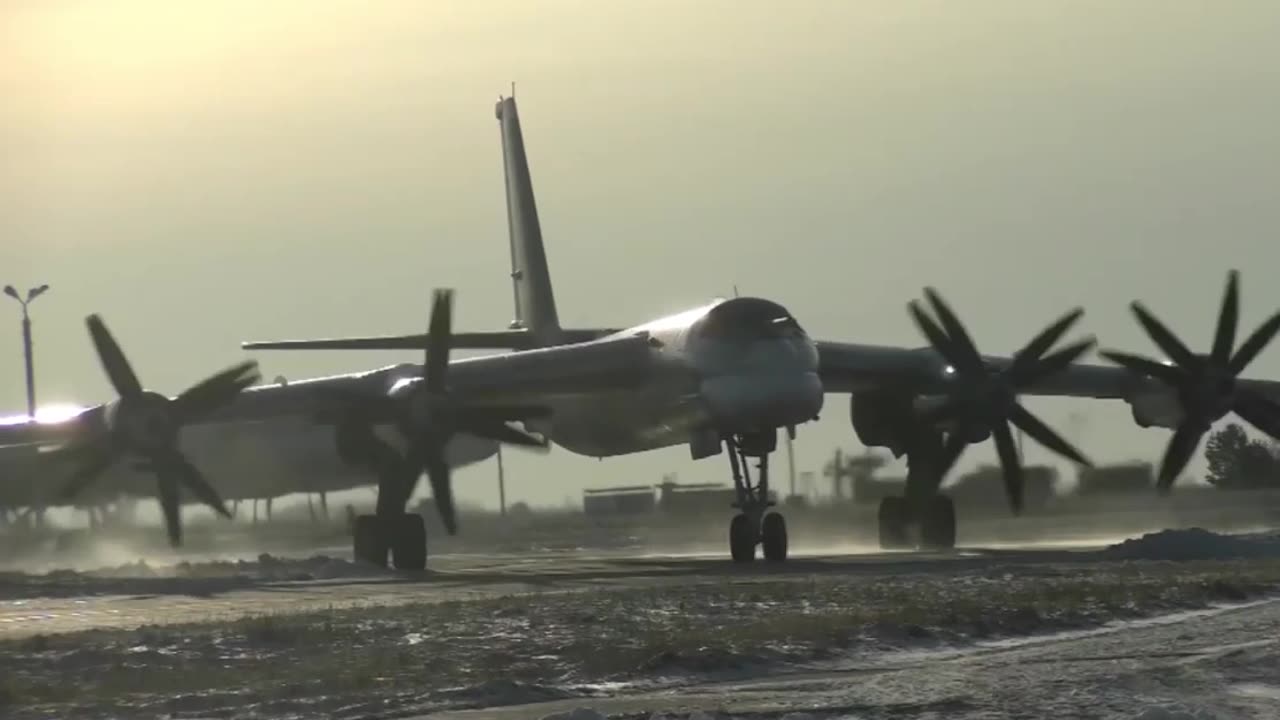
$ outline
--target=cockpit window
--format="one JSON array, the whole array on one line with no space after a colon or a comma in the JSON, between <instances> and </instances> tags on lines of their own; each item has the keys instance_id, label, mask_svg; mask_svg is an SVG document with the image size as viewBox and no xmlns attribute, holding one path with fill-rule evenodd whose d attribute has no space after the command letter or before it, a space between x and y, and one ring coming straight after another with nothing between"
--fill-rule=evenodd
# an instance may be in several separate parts
<instances>
[{"instance_id":1,"label":"cockpit window","mask_svg":"<svg viewBox=\"0 0 1280 720\"><path fill-rule=\"evenodd\" d=\"M754 339L776 337L785 337L802 332L798 323L784 307L774 302L758 298L733 298L713 307L696 325L696 332L702 336L711 339Z\"/></svg>"}]
</instances>

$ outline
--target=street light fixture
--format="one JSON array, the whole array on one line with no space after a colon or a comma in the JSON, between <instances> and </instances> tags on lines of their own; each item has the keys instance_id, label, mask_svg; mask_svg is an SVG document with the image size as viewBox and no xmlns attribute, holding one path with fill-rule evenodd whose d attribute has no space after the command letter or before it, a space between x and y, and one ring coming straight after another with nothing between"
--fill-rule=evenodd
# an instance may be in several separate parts
<instances>
[{"instance_id":1,"label":"street light fixture","mask_svg":"<svg viewBox=\"0 0 1280 720\"><path fill-rule=\"evenodd\" d=\"M25 364L28 416L33 422L35 418L35 406L32 339L31 334L31 323L28 310L29 304L49 289L49 284L43 284L28 290L24 299L12 285L7 285L3 288L3 292L20 303L22 310L22 328Z\"/></svg>"}]
</instances>

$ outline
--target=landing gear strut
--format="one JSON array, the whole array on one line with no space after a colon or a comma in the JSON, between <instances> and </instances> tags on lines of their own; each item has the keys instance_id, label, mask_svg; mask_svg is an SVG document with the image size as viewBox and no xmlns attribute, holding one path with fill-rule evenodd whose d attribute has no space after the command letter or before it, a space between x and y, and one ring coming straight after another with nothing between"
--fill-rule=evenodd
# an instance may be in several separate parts
<instances>
[{"instance_id":1,"label":"landing gear strut","mask_svg":"<svg viewBox=\"0 0 1280 720\"><path fill-rule=\"evenodd\" d=\"M903 549L915 546L927 549L954 549L956 538L956 518L953 500L940 492L943 439L941 434L931 430L919 432L907 448L908 474L905 497L889 497L882 499L878 512L879 540L882 549ZM918 544L911 536L912 529L918 529Z\"/></svg>"},{"instance_id":2,"label":"landing gear strut","mask_svg":"<svg viewBox=\"0 0 1280 720\"><path fill-rule=\"evenodd\" d=\"M754 562L757 544L761 546L765 560L778 563L787 559L788 541L785 519L780 513L768 511L775 504L769 493L769 455L776 447L776 430L763 433L730 436L725 439L737 498L733 506L740 510L732 519L729 534L731 557L736 563ZM756 481L752 483L748 461L752 457L757 458Z\"/></svg>"},{"instance_id":3,"label":"landing gear strut","mask_svg":"<svg viewBox=\"0 0 1280 720\"><path fill-rule=\"evenodd\" d=\"M398 452L363 427L343 429L354 434L350 439L359 442L364 451L361 463L374 471L378 477L378 496L375 514L356 516L353 526L353 555L356 562L386 568L389 556L395 569L420 571L426 569L427 539L424 518L419 513L406 513L405 508L409 499L406 489L411 486L407 481L413 470Z\"/></svg>"}]
</instances>

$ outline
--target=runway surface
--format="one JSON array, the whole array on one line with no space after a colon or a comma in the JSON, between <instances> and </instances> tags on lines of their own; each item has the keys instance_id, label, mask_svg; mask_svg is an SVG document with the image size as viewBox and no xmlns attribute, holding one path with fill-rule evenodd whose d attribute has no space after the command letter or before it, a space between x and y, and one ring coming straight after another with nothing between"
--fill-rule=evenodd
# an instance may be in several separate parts
<instances>
[{"instance_id":1,"label":"runway surface","mask_svg":"<svg viewBox=\"0 0 1280 720\"><path fill-rule=\"evenodd\" d=\"M79 573L31 577L24 582L0 579L0 639L101 628L131 628L145 625L196 622L254 614L356 606L459 600L533 592L575 591L597 587L657 586L718 577L767 579L781 575L927 572L941 564L954 568L1006 562L1068 562L1093 556L1080 547L1030 550L972 549L947 553L797 552L784 564L734 565L722 553L548 552L533 554L461 554L433 556L425 573L393 573L361 568L343 560L276 560L227 566L226 571L203 577L97 577Z\"/></svg>"}]
</instances>

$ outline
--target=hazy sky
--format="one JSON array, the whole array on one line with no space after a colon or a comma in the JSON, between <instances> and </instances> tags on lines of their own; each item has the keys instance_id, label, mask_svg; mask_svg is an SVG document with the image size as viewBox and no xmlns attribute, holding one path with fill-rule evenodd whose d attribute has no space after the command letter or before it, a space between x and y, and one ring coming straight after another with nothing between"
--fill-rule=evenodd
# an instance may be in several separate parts
<instances>
[{"instance_id":1,"label":"hazy sky","mask_svg":"<svg viewBox=\"0 0 1280 720\"><path fill-rule=\"evenodd\" d=\"M933 283L954 303L985 352L1010 352L1072 304L1087 308L1082 328L1110 346L1150 351L1125 305L1140 296L1190 342L1207 349L1227 267L1242 269L1245 333L1280 305L1274 272L1280 264L1280 133L1280 5L1273 2L1107 1L615 2L444 2L4 0L0 19L0 283L53 285L35 307L40 401L98 402L110 397L81 320L102 311L148 386L170 394L244 356L242 340L420 331L434 285L458 288L457 327L504 328L512 314L499 138L492 102L515 81L561 319L566 325L629 325L739 289L782 301L817 337L921 345L904 305ZM543 502L578 495L580 487L657 480L664 470L698 482L728 477L723 458L694 463L678 448L600 463L557 450L545 459L510 453L511 495ZM1136 428L1125 404L1029 400L1098 461L1157 455L1168 433ZM264 374L294 377L382 365L412 357L394 353L260 353ZM801 429L798 469L818 470L836 444L857 450L845 400L831 395L822 422ZM0 409L24 408L17 308L5 298L0 337ZM463 499L492 498L492 462L459 474ZM1280 348L1273 348L1250 369L1253 376L1280 377ZM966 464L994 457L986 444L967 453Z\"/></svg>"}]
</instances>

